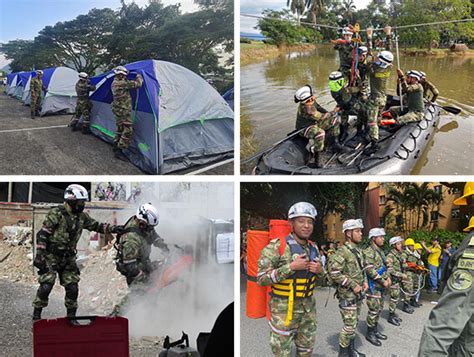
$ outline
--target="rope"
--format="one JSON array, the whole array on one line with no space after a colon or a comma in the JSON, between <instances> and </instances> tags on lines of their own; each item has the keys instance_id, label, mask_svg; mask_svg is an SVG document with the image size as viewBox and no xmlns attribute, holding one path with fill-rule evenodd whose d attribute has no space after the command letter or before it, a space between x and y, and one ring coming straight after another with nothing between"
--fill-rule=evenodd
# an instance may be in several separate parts
<instances>
[{"instance_id":1,"label":"rope","mask_svg":"<svg viewBox=\"0 0 474 357\"><path fill-rule=\"evenodd\" d=\"M287 19L275 18L267 17L258 15L246 14L242 14L241 12L240 16L245 17L261 19L273 20L278 21L285 21L290 22L298 26L298 22L294 21L291 21ZM301 22L300 20L299 24L302 25L313 27L320 27L336 29L343 29L343 27L334 26L321 24L316 24L308 22Z\"/></svg>"},{"instance_id":2,"label":"rope","mask_svg":"<svg viewBox=\"0 0 474 357\"><path fill-rule=\"evenodd\" d=\"M400 285L400 289L406 296L410 296L411 297L415 296L424 288L425 284L425 279L422 279L422 274L418 274L418 289L413 293L412 294L405 291L404 291L402 287L403 283L401 281Z\"/></svg>"}]
</instances>

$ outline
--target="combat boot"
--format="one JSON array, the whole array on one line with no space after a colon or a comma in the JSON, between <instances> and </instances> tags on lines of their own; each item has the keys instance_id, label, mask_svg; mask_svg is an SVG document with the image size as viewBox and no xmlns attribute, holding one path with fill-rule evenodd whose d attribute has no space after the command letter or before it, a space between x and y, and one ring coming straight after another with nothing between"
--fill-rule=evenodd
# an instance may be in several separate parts
<instances>
[{"instance_id":1,"label":"combat boot","mask_svg":"<svg viewBox=\"0 0 474 357\"><path fill-rule=\"evenodd\" d=\"M72 318L76 317L77 308L68 308L67 311L67 317Z\"/></svg>"},{"instance_id":2,"label":"combat boot","mask_svg":"<svg viewBox=\"0 0 474 357\"><path fill-rule=\"evenodd\" d=\"M368 325L366 336L365 336L367 341L368 341L374 345L377 346L381 346L382 344L380 340L379 341L375 333L375 327L369 327Z\"/></svg>"},{"instance_id":3,"label":"combat boot","mask_svg":"<svg viewBox=\"0 0 474 357\"><path fill-rule=\"evenodd\" d=\"M31 119L35 119L35 114L33 113L31 113Z\"/></svg>"},{"instance_id":4,"label":"combat boot","mask_svg":"<svg viewBox=\"0 0 474 357\"><path fill-rule=\"evenodd\" d=\"M319 152L314 153L316 154L311 155L308 161L307 166L312 169L319 168L323 167L322 166L320 154Z\"/></svg>"},{"instance_id":5,"label":"combat boot","mask_svg":"<svg viewBox=\"0 0 474 357\"><path fill-rule=\"evenodd\" d=\"M340 139L336 138L332 138L332 143L331 145L334 150L334 151L342 153L347 153L351 151L349 148L342 145Z\"/></svg>"},{"instance_id":6,"label":"combat boot","mask_svg":"<svg viewBox=\"0 0 474 357\"><path fill-rule=\"evenodd\" d=\"M400 322L404 321L395 313L394 314L394 318Z\"/></svg>"},{"instance_id":7,"label":"combat boot","mask_svg":"<svg viewBox=\"0 0 474 357\"><path fill-rule=\"evenodd\" d=\"M387 340L388 336L378 331L378 324L377 322L374 328L374 332L376 337L380 340Z\"/></svg>"},{"instance_id":8,"label":"combat boot","mask_svg":"<svg viewBox=\"0 0 474 357\"><path fill-rule=\"evenodd\" d=\"M72 121L69 125L70 127L72 132L74 132L78 130L78 122L76 121Z\"/></svg>"},{"instance_id":9,"label":"combat boot","mask_svg":"<svg viewBox=\"0 0 474 357\"><path fill-rule=\"evenodd\" d=\"M343 347L339 345L339 350L338 357L348 357L352 356L350 354L349 347L347 347L343 348Z\"/></svg>"},{"instance_id":10,"label":"combat boot","mask_svg":"<svg viewBox=\"0 0 474 357\"><path fill-rule=\"evenodd\" d=\"M400 326L400 322L399 320L395 318L395 314L390 312L389 317L387 321L391 324L396 326Z\"/></svg>"},{"instance_id":11,"label":"combat boot","mask_svg":"<svg viewBox=\"0 0 474 357\"><path fill-rule=\"evenodd\" d=\"M402 311L406 312L404 313L412 314L414 311L414 309L410 307L410 306L407 302L403 302Z\"/></svg>"},{"instance_id":12,"label":"combat boot","mask_svg":"<svg viewBox=\"0 0 474 357\"><path fill-rule=\"evenodd\" d=\"M350 340L349 351L349 355L352 357L366 357L366 355L360 352L355 349L355 340L354 338Z\"/></svg>"},{"instance_id":13,"label":"combat boot","mask_svg":"<svg viewBox=\"0 0 474 357\"><path fill-rule=\"evenodd\" d=\"M422 306L422 304L418 303L413 297L410 301L410 305L416 308L418 308Z\"/></svg>"},{"instance_id":14,"label":"combat boot","mask_svg":"<svg viewBox=\"0 0 474 357\"><path fill-rule=\"evenodd\" d=\"M89 126L84 126L83 124L82 130L82 134L86 135L91 134L91 131Z\"/></svg>"},{"instance_id":15,"label":"combat boot","mask_svg":"<svg viewBox=\"0 0 474 357\"><path fill-rule=\"evenodd\" d=\"M340 127L340 131L339 138L338 138L340 143L344 143L348 136L348 125L341 125Z\"/></svg>"},{"instance_id":16,"label":"combat boot","mask_svg":"<svg viewBox=\"0 0 474 357\"><path fill-rule=\"evenodd\" d=\"M35 307L33 312L32 319L34 321L40 320L41 319L42 309L43 308L39 308Z\"/></svg>"}]
</instances>

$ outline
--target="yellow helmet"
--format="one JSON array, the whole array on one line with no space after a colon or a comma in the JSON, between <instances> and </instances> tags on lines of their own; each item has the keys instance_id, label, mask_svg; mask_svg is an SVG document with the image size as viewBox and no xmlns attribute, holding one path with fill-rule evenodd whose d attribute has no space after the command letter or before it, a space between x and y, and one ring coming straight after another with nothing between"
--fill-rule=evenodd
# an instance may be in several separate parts
<instances>
[{"instance_id":1,"label":"yellow helmet","mask_svg":"<svg viewBox=\"0 0 474 357\"><path fill-rule=\"evenodd\" d=\"M474 195L474 182L467 182L464 187L463 196L462 196L454 201L453 204L458 205L467 205L467 201L466 198L472 195Z\"/></svg>"},{"instance_id":2,"label":"yellow helmet","mask_svg":"<svg viewBox=\"0 0 474 357\"><path fill-rule=\"evenodd\" d=\"M415 242L414 247L415 250L422 249L422 245L418 243L416 243Z\"/></svg>"},{"instance_id":3,"label":"yellow helmet","mask_svg":"<svg viewBox=\"0 0 474 357\"><path fill-rule=\"evenodd\" d=\"M411 238L407 238L409 239L406 239L404 244L405 246L412 245L414 246L415 244L414 240Z\"/></svg>"},{"instance_id":4,"label":"yellow helmet","mask_svg":"<svg viewBox=\"0 0 474 357\"><path fill-rule=\"evenodd\" d=\"M463 232L469 232L474 229L474 216L470 218L468 227L464 228Z\"/></svg>"}]
</instances>

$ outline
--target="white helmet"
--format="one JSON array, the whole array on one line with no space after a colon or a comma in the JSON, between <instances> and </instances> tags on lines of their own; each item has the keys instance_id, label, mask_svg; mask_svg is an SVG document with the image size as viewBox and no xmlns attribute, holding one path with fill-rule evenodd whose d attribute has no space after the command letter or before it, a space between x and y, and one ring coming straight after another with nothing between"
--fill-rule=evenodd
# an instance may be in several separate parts
<instances>
[{"instance_id":1,"label":"white helmet","mask_svg":"<svg viewBox=\"0 0 474 357\"><path fill-rule=\"evenodd\" d=\"M426 79L426 73L422 71L419 71L419 72L424 80L425 77Z\"/></svg>"},{"instance_id":2,"label":"white helmet","mask_svg":"<svg viewBox=\"0 0 474 357\"><path fill-rule=\"evenodd\" d=\"M114 72L116 75L119 74L127 75L128 74L128 70L123 66L119 66L114 69Z\"/></svg>"},{"instance_id":3,"label":"white helmet","mask_svg":"<svg viewBox=\"0 0 474 357\"><path fill-rule=\"evenodd\" d=\"M79 78L86 79L89 77L87 73L83 72L81 72L78 74Z\"/></svg>"},{"instance_id":4,"label":"white helmet","mask_svg":"<svg viewBox=\"0 0 474 357\"><path fill-rule=\"evenodd\" d=\"M305 85L297 90L295 94L294 99L295 103L301 102L305 102L308 99L313 96L313 94L312 87L309 85Z\"/></svg>"},{"instance_id":5,"label":"white helmet","mask_svg":"<svg viewBox=\"0 0 474 357\"><path fill-rule=\"evenodd\" d=\"M407 76L415 78L419 81L420 81L423 76L422 75L419 71L414 70L410 70L409 72L408 70Z\"/></svg>"},{"instance_id":6,"label":"white helmet","mask_svg":"<svg viewBox=\"0 0 474 357\"><path fill-rule=\"evenodd\" d=\"M368 53L368 48L365 46L360 46L359 48L358 46L358 51L359 55L366 54Z\"/></svg>"},{"instance_id":7,"label":"white helmet","mask_svg":"<svg viewBox=\"0 0 474 357\"><path fill-rule=\"evenodd\" d=\"M139 206L137 210L136 215L137 219L144 221L150 226L154 226L158 225L159 221L159 215L157 210L151 203L147 203Z\"/></svg>"},{"instance_id":8,"label":"white helmet","mask_svg":"<svg viewBox=\"0 0 474 357\"><path fill-rule=\"evenodd\" d=\"M41 74L42 76L43 72L42 70L41 70L36 70L36 74Z\"/></svg>"},{"instance_id":9,"label":"white helmet","mask_svg":"<svg viewBox=\"0 0 474 357\"><path fill-rule=\"evenodd\" d=\"M385 236L386 234L384 228L372 228L369 232L369 238L374 238L380 236Z\"/></svg>"},{"instance_id":10,"label":"white helmet","mask_svg":"<svg viewBox=\"0 0 474 357\"><path fill-rule=\"evenodd\" d=\"M394 236L396 237L392 237L389 241L389 244L392 245L394 245L399 242L403 242L404 240L403 238L399 236Z\"/></svg>"},{"instance_id":11,"label":"white helmet","mask_svg":"<svg viewBox=\"0 0 474 357\"><path fill-rule=\"evenodd\" d=\"M362 219L350 219L343 222L343 224L342 231L343 233L348 230L356 229L360 228L360 229L364 228L363 222Z\"/></svg>"},{"instance_id":12,"label":"white helmet","mask_svg":"<svg viewBox=\"0 0 474 357\"><path fill-rule=\"evenodd\" d=\"M82 186L77 184L70 184L66 189L64 193L64 199L67 200L83 200L87 201L89 198L87 190Z\"/></svg>"},{"instance_id":13,"label":"white helmet","mask_svg":"<svg viewBox=\"0 0 474 357\"><path fill-rule=\"evenodd\" d=\"M353 29L352 31L350 27L344 27L342 33L344 35L353 35Z\"/></svg>"},{"instance_id":14,"label":"white helmet","mask_svg":"<svg viewBox=\"0 0 474 357\"><path fill-rule=\"evenodd\" d=\"M292 219L298 217L307 217L312 218L314 221L317 215L317 211L315 207L311 204L307 202L298 202L290 207L288 214L288 219Z\"/></svg>"},{"instance_id":15,"label":"white helmet","mask_svg":"<svg viewBox=\"0 0 474 357\"><path fill-rule=\"evenodd\" d=\"M392 64L394 58L393 54L389 51L383 50L385 51L381 51L378 55L378 59L387 65Z\"/></svg>"},{"instance_id":16,"label":"white helmet","mask_svg":"<svg viewBox=\"0 0 474 357\"><path fill-rule=\"evenodd\" d=\"M342 73L343 72L338 71L334 71L332 72L331 72L329 76L329 80L338 80L344 77Z\"/></svg>"}]
</instances>

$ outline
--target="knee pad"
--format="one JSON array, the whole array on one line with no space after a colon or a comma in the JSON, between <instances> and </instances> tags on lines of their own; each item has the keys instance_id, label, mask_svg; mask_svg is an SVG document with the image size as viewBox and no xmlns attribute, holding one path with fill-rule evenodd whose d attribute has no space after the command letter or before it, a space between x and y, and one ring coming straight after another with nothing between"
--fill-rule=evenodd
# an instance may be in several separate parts
<instances>
[{"instance_id":1,"label":"knee pad","mask_svg":"<svg viewBox=\"0 0 474 357\"><path fill-rule=\"evenodd\" d=\"M73 283L71 284L67 284L69 285L65 286L66 296L71 299L74 300L76 300L78 296L79 291L77 283Z\"/></svg>"},{"instance_id":2,"label":"knee pad","mask_svg":"<svg viewBox=\"0 0 474 357\"><path fill-rule=\"evenodd\" d=\"M38 289L38 297L40 297L42 299L47 299L53 287L53 285L48 283L41 283Z\"/></svg>"}]
</instances>

